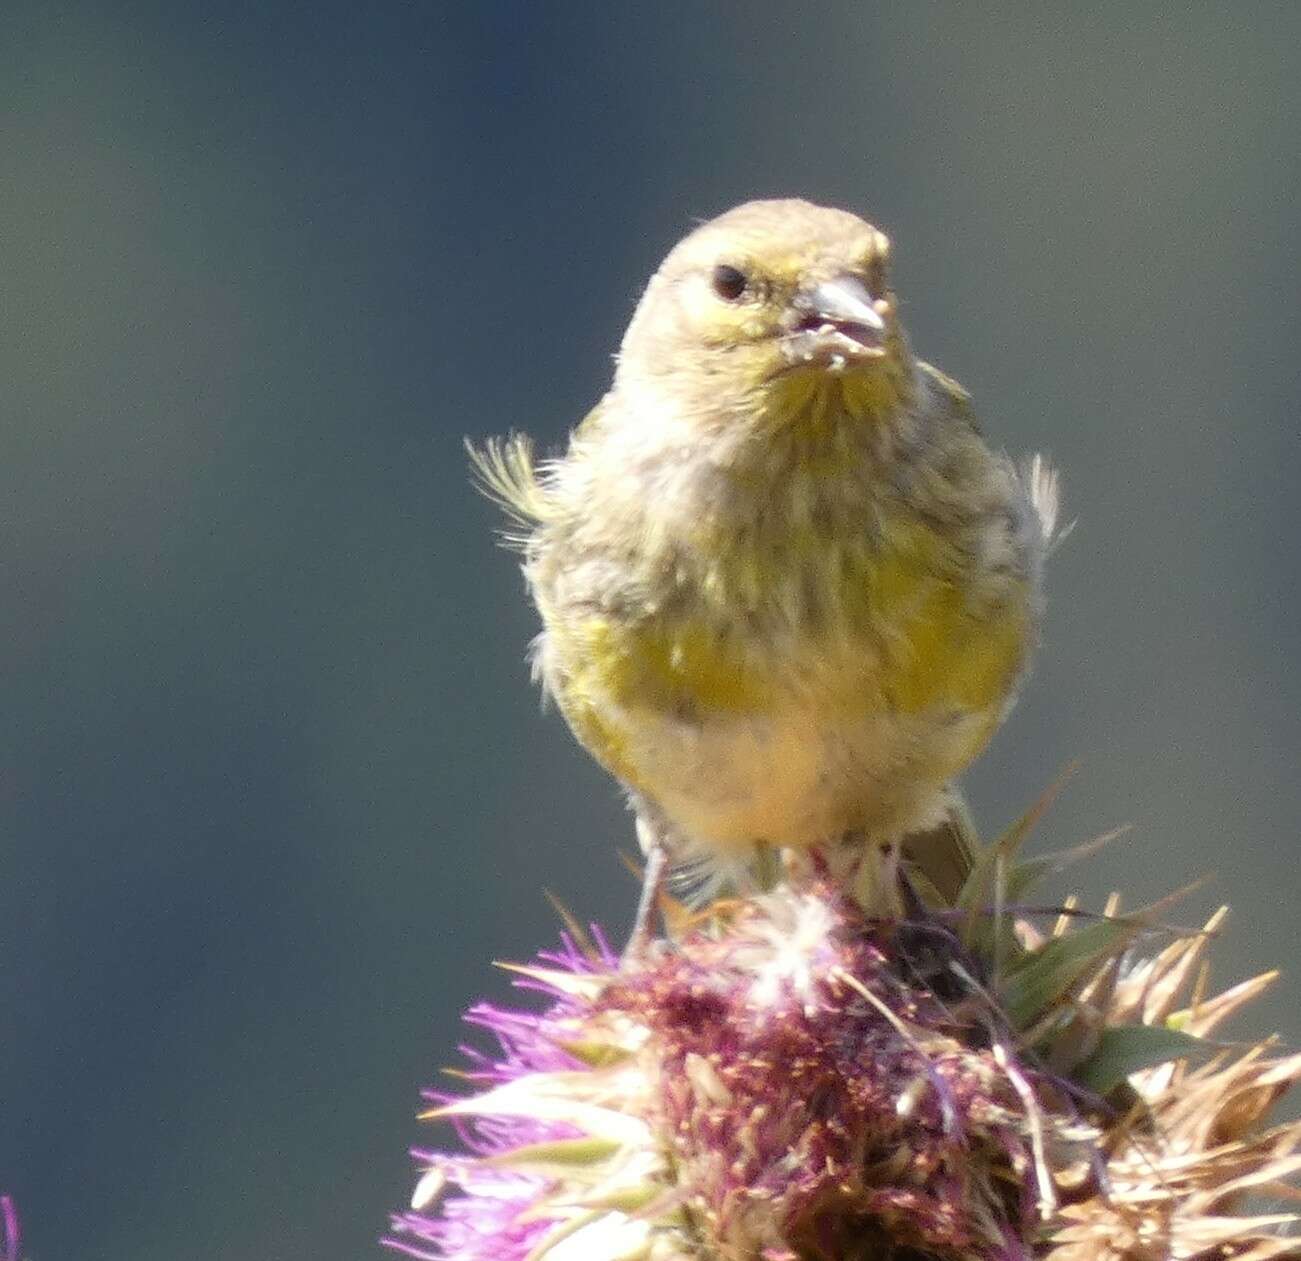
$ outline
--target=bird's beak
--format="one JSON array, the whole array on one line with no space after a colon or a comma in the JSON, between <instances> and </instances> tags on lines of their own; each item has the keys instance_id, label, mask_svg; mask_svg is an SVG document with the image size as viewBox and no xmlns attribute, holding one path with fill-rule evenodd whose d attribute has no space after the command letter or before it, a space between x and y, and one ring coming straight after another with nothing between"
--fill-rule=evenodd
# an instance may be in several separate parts
<instances>
[{"instance_id":1,"label":"bird's beak","mask_svg":"<svg viewBox=\"0 0 1301 1261\"><path fill-rule=\"evenodd\" d=\"M789 358L793 363L823 361L834 367L844 366L846 360L874 359L884 356L887 327L885 316L889 309L885 300L874 300L865 283L856 275L844 273L797 292L787 316L788 331L783 340Z\"/></svg>"}]
</instances>

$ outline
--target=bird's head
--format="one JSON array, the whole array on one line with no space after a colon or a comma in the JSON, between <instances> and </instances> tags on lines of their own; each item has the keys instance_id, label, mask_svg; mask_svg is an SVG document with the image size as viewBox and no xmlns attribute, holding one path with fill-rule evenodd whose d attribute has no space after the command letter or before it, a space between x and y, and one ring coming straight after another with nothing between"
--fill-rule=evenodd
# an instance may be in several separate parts
<instances>
[{"instance_id":1,"label":"bird's head","mask_svg":"<svg viewBox=\"0 0 1301 1261\"><path fill-rule=\"evenodd\" d=\"M893 407L906 388L910 361L887 275L889 241L879 230L853 214L795 199L748 202L697 228L671 251L649 284L626 335L619 355L619 380L672 398L675 403L716 416L744 414L780 420L810 401L837 394L850 412L868 414Z\"/></svg>"}]
</instances>

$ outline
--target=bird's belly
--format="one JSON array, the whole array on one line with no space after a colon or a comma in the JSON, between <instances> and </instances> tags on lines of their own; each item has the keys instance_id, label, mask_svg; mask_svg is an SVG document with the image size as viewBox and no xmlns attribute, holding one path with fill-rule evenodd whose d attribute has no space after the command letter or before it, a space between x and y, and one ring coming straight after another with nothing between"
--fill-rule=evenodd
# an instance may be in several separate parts
<instances>
[{"instance_id":1,"label":"bird's belly","mask_svg":"<svg viewBox=\"0 0 1301 1261\"><path fill-rule=\"evenodd\" d=\"M795 709L768 716L714 716L691 722L655 713L628 714L621 724L626 761L637 768L636 787L661 809L691 848L709 852L740 850L760 841L782 846L803 847L829 841L853 830L888 841L929 822L944 784L980 750L996 722L994 713L878 714L859 719L817 720Z\"/></svg>"}]
</instances>

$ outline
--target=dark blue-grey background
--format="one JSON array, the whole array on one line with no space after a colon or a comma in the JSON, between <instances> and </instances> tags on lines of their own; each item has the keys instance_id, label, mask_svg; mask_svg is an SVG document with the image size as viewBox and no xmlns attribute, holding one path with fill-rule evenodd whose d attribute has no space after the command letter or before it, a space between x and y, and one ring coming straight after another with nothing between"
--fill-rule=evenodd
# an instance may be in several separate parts
<instances>
[{"instance_id":1,"label":"dark blue-grey background","mask_svg":"<svg viewBox=\"0 0 1301 1261\"><path fill-rule=\"evenodd\" d=\"M492 510L468 489L460 438L522 427L553 443L598 395L639 284L690 220L754 195L800 194L866 211L895 238L898 282L917 347L973 389L992 436L1017 451L1047 446L1067 471L1067 510L1081 525L1053 566L1046 650L1024 701L969 783L988 827L1014 815L1070 757L1085 764L1037 843L1065 846L1129 818L1140 828L1073 881L1095 899L1116 884L1145 900L1210 869L1220 876L1181 916L1226 899L1239 910L1217 974L1224 981L1295 955L1301 720L1298 463L1301 11L1295 5L1040 7L550 4L6 4L0 32L0 1182L21 1200L34 1261L295 1261L371 1257L387 1211L406 1199L417 1087L454 1058L455 1013L478 993L504 990L488 960L522 956L554 934L543 886L623 933L634 890L614 856L630 833L614 792L537 704L521 661L533 625L512 560L491 546ZM1297 1036L1298 977L1290 973L1253 1025Z\"/></svg>"}]
</instances>

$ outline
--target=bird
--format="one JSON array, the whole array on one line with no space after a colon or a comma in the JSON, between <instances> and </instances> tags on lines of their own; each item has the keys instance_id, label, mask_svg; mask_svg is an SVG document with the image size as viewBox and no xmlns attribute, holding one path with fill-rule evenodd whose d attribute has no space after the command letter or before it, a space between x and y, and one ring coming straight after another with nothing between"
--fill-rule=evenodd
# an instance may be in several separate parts
<instances>
[{"instance_id":1,"label":"bird","mask_svg":"<svg viewBox=\"0 0 1301 1261\"><path fill-rule=\"evenodd\" d=\"M787 873L800 870L799 855L850 855L861 895L898 912L890 887L902 861L940 898L952 899L971 865L970 834L953 780L986 746L1012 705L1040 635L1044 561L1053 539L1059 494L1057 473L1041 456L1019 464L985 443L965 389L911 352L890 278L891 241L857 214L793 198L749 201L695 227L670 251L645 288L621 343L610 388L574 430L563 453L544 459L521 432L470 448L480 486L503 506L543 628L532 648L533 671L579 741L626 789L647 863L631 942L644 944L667 871L684 871L711 892L755 882L783 854Z\"/></svg>"}]
</instances>

